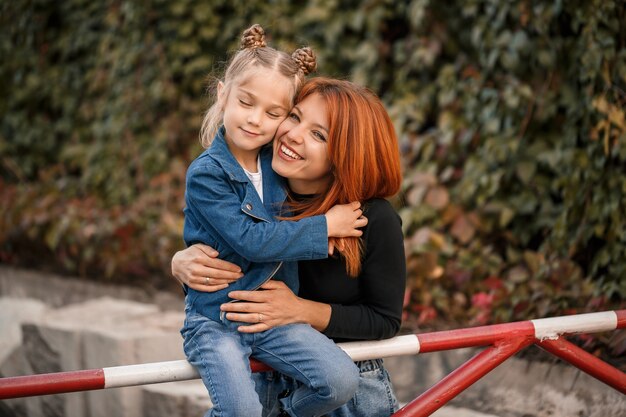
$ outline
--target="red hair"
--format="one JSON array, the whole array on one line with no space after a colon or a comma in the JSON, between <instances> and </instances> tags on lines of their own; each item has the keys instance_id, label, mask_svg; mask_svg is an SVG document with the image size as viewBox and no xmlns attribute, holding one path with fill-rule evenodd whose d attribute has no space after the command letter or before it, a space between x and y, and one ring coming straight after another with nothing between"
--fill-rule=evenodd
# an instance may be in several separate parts
<instances>
[{"instance_id":1,"label":"red hair","mask_svg":"<svg viewBox=\"0 0 626 417\"><path fill-rule=\"evenodd\" d=\"M327 143L333 178L327 190L313 198L299 202L291 199L289 206L295 216L291 219L295 220L305 217L326 213L332 206L357 201L363 202L373 198L384 198L392 196L399 191L402 179L398 141L392 122L381 101L373 92L352 82L318 77L308 80L295 98L296 104L311 95L317 94L325 101L328 113L329 128ZM337 245L346 262L346 269L350 277L359 276L361 269L362 248L360 238L337 238Z\"/></svg>"}]
</instances>

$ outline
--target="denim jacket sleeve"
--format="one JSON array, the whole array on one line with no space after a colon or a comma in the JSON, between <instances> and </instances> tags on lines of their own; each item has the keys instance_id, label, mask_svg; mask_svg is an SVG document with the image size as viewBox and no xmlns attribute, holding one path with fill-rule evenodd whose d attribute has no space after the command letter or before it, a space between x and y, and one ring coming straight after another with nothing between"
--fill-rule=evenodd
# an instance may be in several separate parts
<instances>
[{"instance_id":1,"label":"denim jacket sleeve","mask_svg":"<svg viewBox=\"0 0 626 417\"><path fill-rule=\"evenodd\" d=\"M186 203L194 212L200 221L211 225L225 242L239 255L252 262L292 261L327 258L328 243L326 217L322 215L314 216L297 221L277 221L272 218L256 221L248 214L244 212L244 207L235 187L244 183L238 183L216 165L208 164L191 165L187 178L187 190Z\"/></svg>"}]
</instances>

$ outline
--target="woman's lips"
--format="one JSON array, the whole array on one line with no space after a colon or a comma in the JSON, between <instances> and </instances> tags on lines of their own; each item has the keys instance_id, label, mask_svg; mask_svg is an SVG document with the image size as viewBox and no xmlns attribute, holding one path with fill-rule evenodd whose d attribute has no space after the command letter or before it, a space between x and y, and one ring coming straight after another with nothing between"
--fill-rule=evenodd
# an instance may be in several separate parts
<instances>
[{"instance_id":1,"label":"woman's lips","mask_svg":"<svg viewBox=\"0 0 626 417\"><path fill-rule=\"evenodd\" d=\"M292 160L302 160L303 158L299 154L289 147L282 143L280 143L279 148L279 154L285 158L285 159Z\"/></svg>"}]
</instances>

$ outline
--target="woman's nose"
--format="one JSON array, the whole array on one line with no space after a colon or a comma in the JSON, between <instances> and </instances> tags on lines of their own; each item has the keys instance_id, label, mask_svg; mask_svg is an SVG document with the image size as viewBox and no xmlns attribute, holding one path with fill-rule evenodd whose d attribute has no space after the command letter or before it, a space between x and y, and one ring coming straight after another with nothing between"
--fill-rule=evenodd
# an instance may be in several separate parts
<instances>
[{"instance_id":1,"label":"woman's nose","mask_svg":"<svg viewBox=\"0 0 626 417\"><path fill-rule=\"evenodd\" d=\"M303 139L303 133L299 126L295 126L290 129L287 133L287 138L292 142L297 143L301 143Z\"/></svg>"}]
</instances>

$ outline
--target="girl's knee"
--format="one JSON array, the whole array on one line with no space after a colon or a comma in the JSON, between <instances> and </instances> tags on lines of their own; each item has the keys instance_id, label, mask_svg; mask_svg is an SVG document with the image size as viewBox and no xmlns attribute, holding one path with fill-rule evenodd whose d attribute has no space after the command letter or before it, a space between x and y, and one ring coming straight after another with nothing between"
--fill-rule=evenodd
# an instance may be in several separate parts
<instances>
[{"instance_id":1,"label":"girl's knee","mask_svg":"<svg viewBox=\"0 0 626 417\"><path fill-rule=\"evenodd\" d=\"M360 374L358 368L353 364L353 369L348 373L344 376L344 380L342 390L342 395L341 402L344 403L350 400L355 395L357 391L359 386Z\"/></svg>"},{"instance_id":2,"label":"girl's knee","mask_svg":"<svg viewBox=\"0 0 626 417\"><path fill-rule=\"evenodd\" d=\"M335 368L329 384L332 388L333 394L332 393L333 400L340 406L347 402L355 395L359 385L360 374L357 366L351 361L349 361Z\"/></svg>"}]
</instances>

